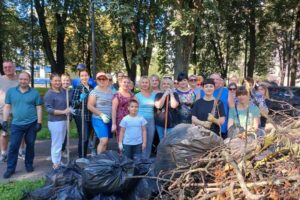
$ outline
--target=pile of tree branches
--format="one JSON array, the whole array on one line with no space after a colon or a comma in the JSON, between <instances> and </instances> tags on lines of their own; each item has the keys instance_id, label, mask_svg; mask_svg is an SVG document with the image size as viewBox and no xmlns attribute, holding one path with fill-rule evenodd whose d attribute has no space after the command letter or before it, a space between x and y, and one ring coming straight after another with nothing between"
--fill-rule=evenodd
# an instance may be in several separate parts
<instances>
[{"instance_id":1,"label":"pile of tree branches","mask_svg":"<svg viewBox=\"0 0 300 200\"><path fill-rule=\"evenodd\" d=\"M160 171L157 181L159 188L159 193L155 199L254 199L300 199L300 125L298 116L291 116L284 111L272 111L268 118L269 125L266 135L262 138L257 138L255 134L247 133L231 140L225 141L223 145L211 150L205 154L200 156L190 163L189 167L178 167L172 171ZM298 112L296 108L288 108Z\"/></svg>"}]
</instances>

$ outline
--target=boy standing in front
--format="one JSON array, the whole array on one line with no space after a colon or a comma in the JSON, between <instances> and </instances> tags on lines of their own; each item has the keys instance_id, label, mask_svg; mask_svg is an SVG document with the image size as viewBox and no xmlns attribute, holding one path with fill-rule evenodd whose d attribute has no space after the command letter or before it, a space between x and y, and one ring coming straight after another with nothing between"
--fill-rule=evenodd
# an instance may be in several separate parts
<instances>
[{"instance_id":1,"label":"boy standing in front","mask_svg":"<svg viewBox=\"0 0 300 200\"><path fill-rule=\"evenodd\" d=\"M124 154L129 158L131 159L135 159L141 156L142 152L146 147L146 127L147 121L141 116L137 116L138 110L138 103L135 99L131 99L133 100L130 100L128 106L129 114L122 119L120 123L121 131L120 129L119 143L118 145L121 152L124 150Z\"/></svg>"}]
</instances>

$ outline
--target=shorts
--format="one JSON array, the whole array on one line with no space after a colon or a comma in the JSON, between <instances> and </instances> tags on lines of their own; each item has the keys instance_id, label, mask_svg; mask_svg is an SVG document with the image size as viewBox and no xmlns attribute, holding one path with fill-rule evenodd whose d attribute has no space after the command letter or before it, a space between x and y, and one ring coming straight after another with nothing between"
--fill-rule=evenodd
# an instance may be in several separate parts
<instances>
[{"instance_id":1,"label":"shorts","mask_svg":"<svg viewBox=\"0 0 300 200\"><path fill-rule=\"evenodd\" d=\"M98 138L112 138L111 128L112 124L111 121L108 123L104 123L102 119L94 117L92 117L92 124L97 137Z\"/></svg>"},{"instance_id":2,"label":"shorts","mask_svg":"<svg viewBox=\"0 0 300 200\"><path fill-rule=\"evenodd\" d=\"M8 128L7 132L2 131L2 129L0 129L0 137L1 135L4 136L8 136L10 132L11 122L9 119L8 124ZM1 127L3 122L2 118L1 117L0 119Z\"/></svg>"}]
</instances>

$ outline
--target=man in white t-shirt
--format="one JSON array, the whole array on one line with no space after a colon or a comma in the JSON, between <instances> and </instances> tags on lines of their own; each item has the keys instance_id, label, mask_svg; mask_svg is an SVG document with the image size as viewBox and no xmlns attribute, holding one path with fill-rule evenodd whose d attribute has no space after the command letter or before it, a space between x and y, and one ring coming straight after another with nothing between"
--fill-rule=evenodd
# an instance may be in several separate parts
<instances>
[{"instance_id":1,"label":"man in white t-shirt","mask_svg":"<svg viewBox=\"0 0 300 200\"><path fill-rule=\"evenodd\" d=\"M18 84L18 77L16 74L16 68L15 64L11 61L4 61L3 63L3 67L4 75L0 77L0 122L2 125L3 119L3 110L6 93L10 87L16 87ZM9 134L1 129L0 132L0 147L1 151L0 162L5 162L7 159L7 150L8 142L8 138L7 135Z\"/></svg>"}]
</instances>

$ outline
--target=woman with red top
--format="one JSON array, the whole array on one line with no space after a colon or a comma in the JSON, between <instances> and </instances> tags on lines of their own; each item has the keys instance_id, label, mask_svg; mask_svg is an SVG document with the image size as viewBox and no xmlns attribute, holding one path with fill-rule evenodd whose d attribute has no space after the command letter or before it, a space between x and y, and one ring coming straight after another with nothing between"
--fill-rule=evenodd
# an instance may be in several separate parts
<instances>
[{"instance_id":1,"label":"woman with red top","mask_svg":"<svg viewBox=\"0 0 300 200\"><path fill-rule=\"evenodd\" d=\"M129 113L128 108L128 104L131 99L134 99L134 97L130 90L130 82L131 80L127 77L123 77L120 83L120 87L118 92L114 94L112 104L112 132L116 132L117 143L119 139L120 127L119 125L124 116L128 115Z\"/></svg>"}]
</instances>

